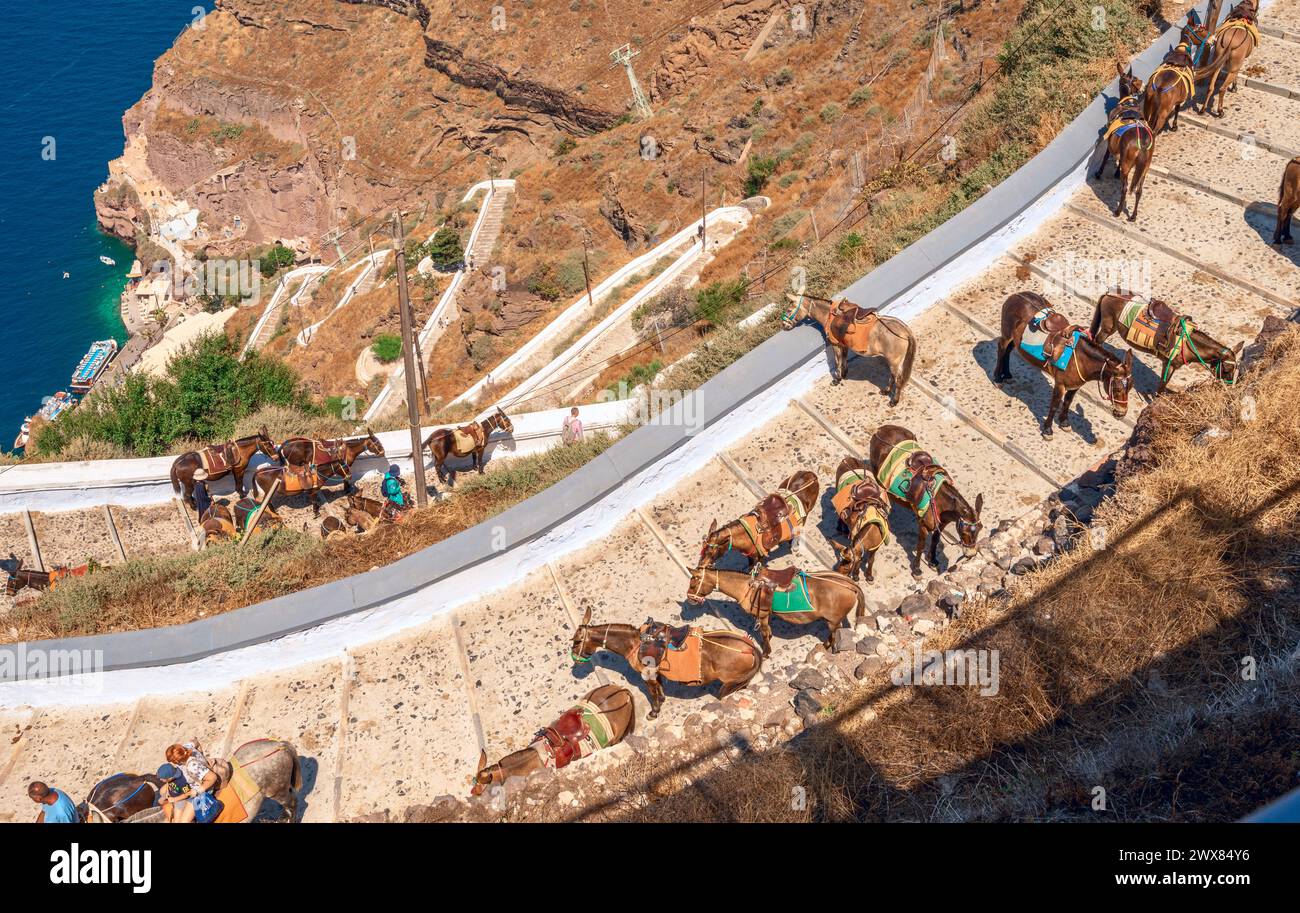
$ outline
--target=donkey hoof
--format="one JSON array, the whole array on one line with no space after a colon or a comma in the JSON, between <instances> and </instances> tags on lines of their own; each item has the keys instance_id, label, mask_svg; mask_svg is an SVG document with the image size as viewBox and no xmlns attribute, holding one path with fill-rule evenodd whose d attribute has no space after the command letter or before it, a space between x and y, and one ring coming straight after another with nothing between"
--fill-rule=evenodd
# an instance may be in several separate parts
<instances>
[{"instance_id":1,"label":"donkey hoof","mask_svg":"<svg viewBox=\"0 0 1300 913\"><path fill-rule=\"evenodd\" d=\"M830 385L833 386L837 386L841 384L841 380L837 378L831 380Z\"/></svg>"}]
</instances>

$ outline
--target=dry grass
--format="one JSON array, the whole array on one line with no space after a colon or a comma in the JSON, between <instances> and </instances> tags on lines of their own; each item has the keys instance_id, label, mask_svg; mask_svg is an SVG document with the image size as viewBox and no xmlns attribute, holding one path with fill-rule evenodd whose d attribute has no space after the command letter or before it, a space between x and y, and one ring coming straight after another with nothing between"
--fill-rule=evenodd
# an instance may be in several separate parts
<instances>
[{"instance_id":1,"label":"dry grass","mask_svg":"<svg viewBox=\"0 0 1300 913\"><path fill-rule=\"evenodd\" d=\"M1234 389L1206 383L1184 394L1164 397L1152 408L1157 420L1150 446L1155 468L1126 478L1095 514L1093 529L1105 529L1104 540L1083 535L1075 549L1022 581L1011 597L971 608L926 649L997 650L1001 689L991 698L965 687L895 688L884 674L864 685L835 717L806 731L791 747L726 761L678 795L656 798L674 770L643 771L621 791L649 798L641 807L616 815L629 820L767 820L784 814L794 785L807 788L809 820L1233 820L1294 786L1300 759L1293 733L1300 729L1300 679L1292 653L1300 636L1300 432L1292 418L1300 387L1300 329L1277 339L1260 367ZM1229 433L1206 444L1192 439L1210 426ZM1090 809L1097 786L1106 790L1107 811ZM1241 669L1253 661L1257 678L1244 681Z\"/></svg>"}]
</instances>

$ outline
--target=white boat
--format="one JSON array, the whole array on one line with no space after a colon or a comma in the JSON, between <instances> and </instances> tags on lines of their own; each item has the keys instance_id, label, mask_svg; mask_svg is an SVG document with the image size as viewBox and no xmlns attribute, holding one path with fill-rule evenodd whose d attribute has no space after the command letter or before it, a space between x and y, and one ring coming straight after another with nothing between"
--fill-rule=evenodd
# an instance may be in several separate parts
<instances>
[{"instance_id":1,"label":"white boat","mask_svg":"<svg viewBox=\"0 0 1300 913\"><path fill-rule=\"evenodd\" d=\"M116 261L112 258L102 255L99 258L102 263L108 266L116 266Z\"/></svg>"},{"instance_id":2,"label":"white boat","mask_svg":"<svg viewBox=\"0 0 1300 913\"><path fill-rule=\"evenodd\" d=\"M53 421L63 412L73 407L77 401L65 391L61 391L51 396L44 397L41 408L36 415L47 421ZM30 436L31 424L33 417L29 416L22 424L18 435L14 443L14 450L23 449L29 441Z\"/></svg>"}]
</instances>

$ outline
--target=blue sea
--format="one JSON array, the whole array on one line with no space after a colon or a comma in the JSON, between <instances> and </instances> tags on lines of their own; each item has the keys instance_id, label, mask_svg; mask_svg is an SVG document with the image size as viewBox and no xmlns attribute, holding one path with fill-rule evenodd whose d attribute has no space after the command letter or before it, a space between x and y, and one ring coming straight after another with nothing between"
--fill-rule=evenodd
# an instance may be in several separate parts
<instances>
[{"instance_id":1,"label":"blue sea","mask_svg":"<svg viewBox=\"0 0 1300 913\"><path fill-rule=\"evenodd\" d=\"M5 90L0 97L0 136L6 151L0 173L0 358L0 449L9 449L23 418L39 408L42 397L66 388L72 372L92 341L112 336L122 345L127 340L118 313L118 299L133 257L128 246L97 231L92 193L107 178L107 163L121 154L124 144L121 115L150 88L154 62L198 15L196 8L211 8L210 0L39 0L33 3L5 2L0 13L0 69ZM117 260L116 268L100 263L101 254Z\"/></svg>"}]
</instances>

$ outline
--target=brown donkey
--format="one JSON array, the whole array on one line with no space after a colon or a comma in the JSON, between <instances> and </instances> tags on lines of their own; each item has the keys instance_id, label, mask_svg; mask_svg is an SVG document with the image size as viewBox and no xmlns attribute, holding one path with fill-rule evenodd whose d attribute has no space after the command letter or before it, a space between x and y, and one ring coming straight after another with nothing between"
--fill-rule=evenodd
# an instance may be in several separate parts
<instances>
[{"instance_id":1,"label":"brown donkey","mask_svg":"<svg viewBox=\"0 0 1300 913\"><path fill-rule=\"evenodd\" d=\"M743 610L757 620L764 656L771 655L771 622L773 614L787 622L800 625L826 620L829 635L823 644L830 649L836 628L840 628L850 611L856 610L854 624L864 620L865 596L859 586L843 574L832 572L803 573L794 567L775 572L760 565L756 573L723 570L700 564L692 572L687 591L687 601L700 606L713 592L720 590L738 603Z\"/></svg>"},{"instance_id":2,"label":"brown donkey","mask_svg":"<svg viewBox=\"0 0 1300 913\"><path fill-rule=\"evenodd\" d=\"M1069 428L1069 415L1075 395L1088 381L1096 380L1104 398L1110 402L1114 416L1121 418L1126 414L1132 381L1132 351L1122 361L1092 339L1088 330L1070 324L1064 316L1053 310L1045 298L1033 292L1018 292L1008 297L1002 308L1001 335L995 382L1001 383L1011 378L1010 357L1013 349L1027 362L1039 368L1054 381L1053 395L1041 428L1044 437L1051 437L1053 416L1062 429ZM1034 333L1033 352L1028 349L1027 331Z\"/></svg>"},{"instance_id":3,"label":"brown donkey","mask_svg":"<svg viewBox=\"0 0 1300 913\"><path fill-rule=\"evenodd\" d=\"M1195 77L1198 82L1209 77L1205 99L1200 112L1220 118L1224 116L1223 106L1225 91L1236 91L1236 79L1245 62L1260 42L1260 35L1256 21L1257 11L1254 0L1244 0L1241 4L1232 8L1224 22L1217 28L1211 48L1212 56L1209 63L1195 70ZM1216 93L1216 84L1225 69L1226 73L1217 91L1217 110L1212 110L1212 102Z\"/></svg>"},{"instance_id":4,"label":"brown donkey","mask_svg":"<svg viewBox=\"0 0 1300 913\"><path fill-rule=\"evenodd\" d=\"M1276 229L1271 243L1277 245L1294 243L1291 231L1293 216L1300 207L1300 156L1296 156L1285 166L1280 188Z\"/></svg>"},{"instance_id":5,"label":"brown donkey","mask_svg":"<svg viewBox=\"0 0 1300 913\"><path fill-rule=\"evenodd\" d=\"M905 322L893 317L882 315L874 308L861 308L844 299L836 302L804 294L786 294L792 305L780 317L784 329L791 329L806 316L822 326L828 343L835 352L836 369L831 385L838 385L847 375L848 354L850 350L865 356L879 355L885 358L891 373L890 387L884 393L889 396L891 406L897 406L912 371L916 350L915 338Z\"/></svg>"},{"instance_id":6,"label":"brown donkey","mask_svg":"<svg viewBox=\"0 0 1300 913\"><path fill-rule=\"evenodd\" d=\"M1127 293L1107 292L1100 297L1091 323L1091 335L1099 345L1113 332L1119 331L1132 348L1155 355L1163 361L1157 394L1164 392L1176 368L1193 361L1202 364L1219 379L1230 385L1236 382L1239 355L1245 343L1229 348L1196 328L1188 318L1173 311L1165 302L1155 299L1148 301Z\"/></svg>"},{"instance_id":7,"label":"brown donkey","mask_svg":"<svg viewBox=\"0 0 1300 913\"><path fill-rule=\"evenodd\" d=\"M604 685L593 690L551 724L540 731L527 747L502 757L496 764L488 766L486 752L481 752L470 795L480 795L489 788L503 784L509 777L522 777L544 768L560 769L577 759L619 743L635 729L635 707L632 694L628 689L614 685Z\"/></svg>"},{"instance_id":8,"label":"brown donkey","mask_svg":"<svg viewBox=\"0 0 1300 913\"><path fill-rule=\"evenodd\" d=\"M639 628L628 624L591 625L591 611L589 607L572 639L571 657L575 663L588 663L595 652L606 650L622 655L642 677L646 684L652 708L647 718L656 718L664 702L664 694L660 678L692 686L700 686L716 681L721 683L719 698L725 697L748 683L761 669L763 650L745 635L729 630L706 631L698 626L674 628L649 620Z\"/></svg>"},{"instance_id":9,"label":"brown donkey","mask_svg":"<svg viewBox=\"0 0 1300 913\"><path fill-rule=\"evenodd\" d=\"M211 483L228 475L233 475L236 489L241 497L245 496L244 475L254 453L260 452L272 460L278 459L274 444L263 427L257 434L221 444L211 445L200 452L193 451L184 453L177 457L171 466L170 475L173 491L179 494L184 487L184 502L194 509L193 490L194 486L193 475L195 470L202 468L208 473L207 481Z\"/></svg>"},{"instance_id":10,"label":"brown donkey","mask_svg":"<svg viewBox=\"0 0 1300 913\"><path fill-rule=\"evenodd\" d=\"M330 478L343 478L345 492L351 494L355 489L351 474L351 466L362 453L369 453L382 459L386 457L383 445L370 429L366 427L366 434L357 438L317 440L301 437L292 437L281 443L278 449L281 459L285 464L296 467L303 467L313 463L322 476Z\"/></svg>"},{"instance_id":11,"label":"brown donkey","mask_svg":"<svg viewBox=\"0 0 1300 913\"><path fill-rule=\"evenodd\" d=\"M872 436L869 449L870 462L877 479L892 501L912 511L918 519L918 533L916 553L911 562L912 577L921 577L920 563L929 537L929 555L926 563L938 570L937 550L942 529L950 523L955 523L964 558L973 557L979 540L983 494L978 495L973 508L956 488L948 472L938 465L928 453L920 449L914 434L902 426L882 425Z\"/></svg>"},{"instance_id":12,"label":"brown donkey","mask_svg":"<svg viewBox=\"0 0 1300 913\"><path fill-rule=\"evenodd\" d=\"M1162 63L1148 79L1143 97L1143 118L1156 135L1166 128L1172 133L1177 131L1179 113L1187 102L1193 100L1195 93L1194 65L1186 44L1180 43L1166 55Z\"/></svg>"},{"instance_id":13,"label":"brown donkey","mask_svg":"<svg viewBox=\"0 0 1300 913\"><path fill-rule=\"evenodd\" d=\"M862 562L866 560L866 581L874 581L874 561L879 548L888 542L889 532L887 521L889 506L885 493L863 461L855 457L847 457L837 466L835 488L832 503L838 517L837 531L849 535L849 546L843 546L831 540L839 558L834 570L855 580L859 579Z\"/></svg>"},{"instance_id":14,"label":"brown donkey","mask_svg":"<svg viewBox=\"0 0 1300 913\"><path fill-rule=\"evenodd\" d=\"M808 513L816 502L819 494L819 483L815 474L801 469L786 478L775 493L769 494L748 513L720 528L715 518L712 522L701 550L699 562L712 565L733 549L744 555L750 568L767 557L784 542L792 542L796 545Z\"/></svg>"},{"instance_id":15,"label":"brown donkey","mask_svg":"<svg viewBox=\"0 0 1300 913\"><path fill-rule=\"evenodd\" d=\"M455 429L438 428L422 443L422 451L427 448L432 455L439 481L447 484L450 474L444 468L444 463L449 456L461 457L472 456L473 465L480 475L484 472L484 453L492 431L498 429L513 435L513 424L503 411L498 407L495 412L484 419Z\"/></svg>"},{"instance_id":16,"label":"brown donkey","mask_svg":"<svg viewBox=\"0 0 1300 913\"><path fill-rule=\"evenodd\" d=\"M1154 132L1143 116L1142 81L1133 75L1131 67L1124 73L1117 63L1120 74L1121 99L1111 113L1102 141L1105 145L1103 156L1094 178L1100 181L1107 161L1113 155L1115 159L1115 175L1121 179L1119 200L1113 213L1117 218L1125 212L1128 192L1134 193L1133 209L1127 220L1131 222L1136 220L1146 174L1150 166L1155 146Z\"/></svg>"}]
</instances>

